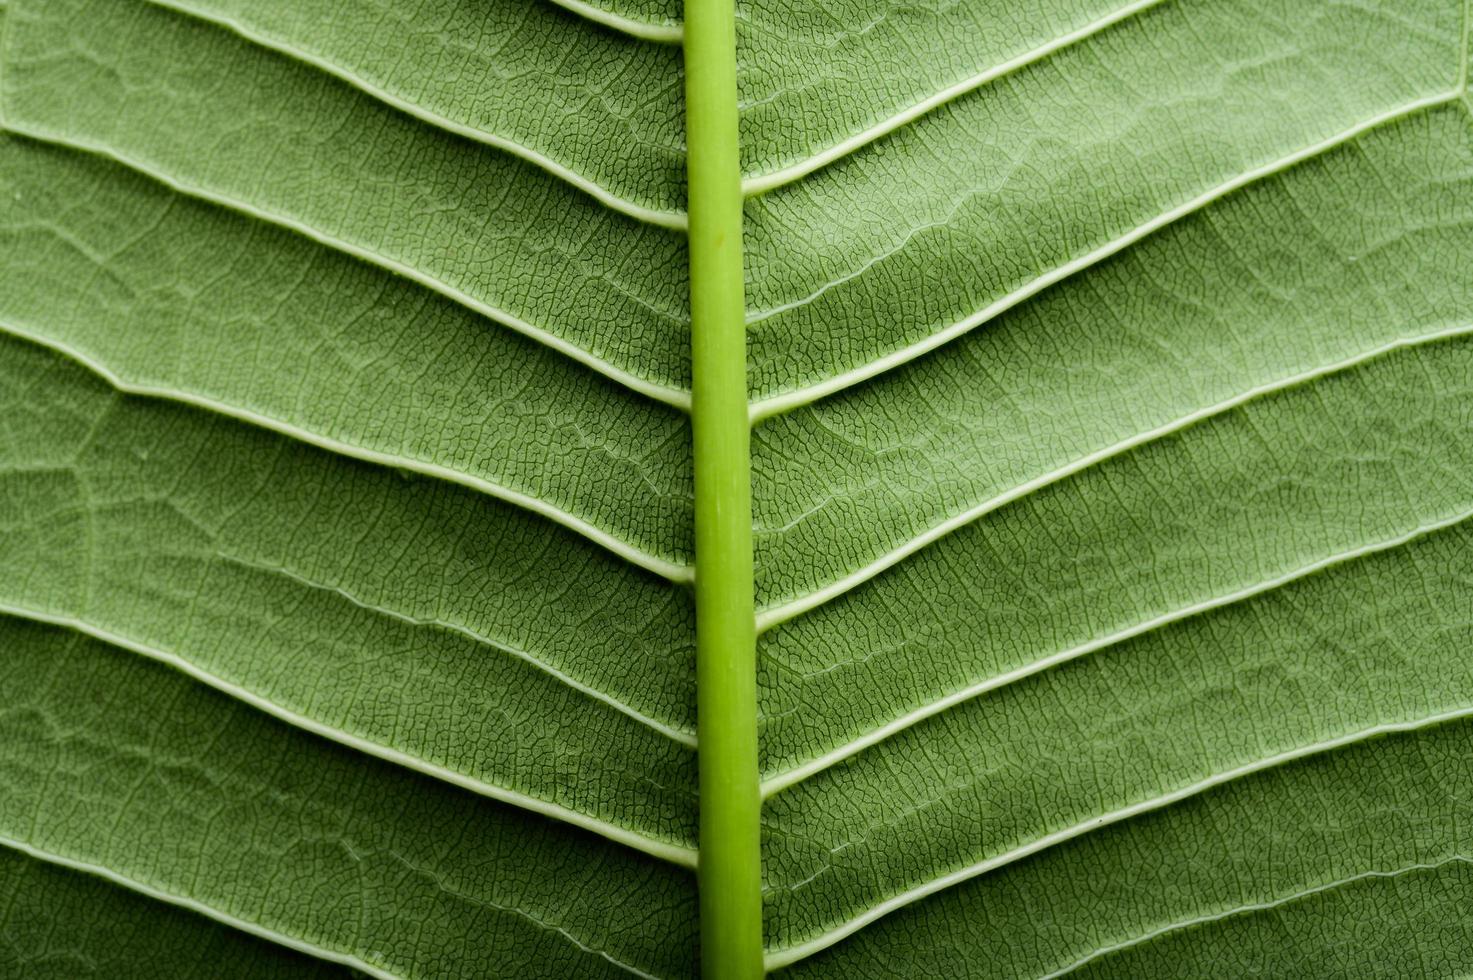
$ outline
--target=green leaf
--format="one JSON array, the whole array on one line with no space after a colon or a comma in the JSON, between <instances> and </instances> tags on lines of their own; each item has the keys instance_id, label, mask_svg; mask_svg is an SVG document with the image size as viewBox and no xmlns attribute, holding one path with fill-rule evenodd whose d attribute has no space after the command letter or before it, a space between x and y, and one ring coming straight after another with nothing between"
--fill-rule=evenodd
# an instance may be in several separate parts
<instances>
[{"instance_id":1,"label":"green leaf","mask_svg":"<svg viewBox=\"0 0 1473 980\"><path fill-rule=\"evenodd\" d=\"M498 153L408 115L318 70L227 31L147 2L62 1L58 3L16 3L6 21L3 109L7 128L36 138L105 155L180 191L285 228L444 294L488 320L533 337L627 386L670 403L684 403L688 371L683 242L669 230L630 220L520 157Z\"/></svg>"},{"instance_id":2,"label":"green leaf","mask_svg":"<svg viewBox=\"0 0 1473 980\"><path fill-rule=\"evenodd\" d=\"M347 972L328 963L249 936L129 889L112 886L96 878L97 868L68 869L51 861L33 859L17 849L0 850L0 881L10 902L0 923L6 939L0 946L0 964L11 974L37 978L118 977L144 976L189 978L205 975L245 979L263 970L283 979L343 976Z\"/></svg>"},{"instance_id":3,"label":"green leaf","mask_svg":"<svg viewBox=\"0 0 1473 980\"><path fill-rule=\"evenodd\" d=\"M0 35L0 973L30 976L750 976L764 966L804 976L1457 975L1473 971L1473 679L1473 112L1467 0L1054 0L766 5L625 0L3 0Z\"/></svg>"},{"instance_id":4,"label":"green leaf","mask_svg":"<svg viewBox=\"0 0 1473 980\"><path fill-rule=\"evenodd\" d=\"M44 626L5 621L4 789L0 809L9 841L35 857L106 874L121 885L321 958L376 974L620 975L635 965L669 975L689 961L691 880L683 870L501 804L478 800L436 781L317 739L125 651Z\"/></svg>"}]
</instances>

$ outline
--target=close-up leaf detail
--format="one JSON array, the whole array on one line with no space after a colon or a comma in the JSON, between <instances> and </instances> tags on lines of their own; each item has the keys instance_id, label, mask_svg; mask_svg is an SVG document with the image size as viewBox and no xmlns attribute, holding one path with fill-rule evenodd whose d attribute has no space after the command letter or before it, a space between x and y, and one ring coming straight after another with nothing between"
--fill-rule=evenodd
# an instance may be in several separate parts
<instances>
[{"instance_id":1,"label":"close-up leaf detail","mask_svg":"<svg viewBox=\"0 0 1473 980\"><path fill-rule=\"evenodd\" d=\"M1467 976L1473 970L1473 0L847 0L839 4L634 0L0 0L0 977L760 977Z\"/></svg>"}]
</instances>

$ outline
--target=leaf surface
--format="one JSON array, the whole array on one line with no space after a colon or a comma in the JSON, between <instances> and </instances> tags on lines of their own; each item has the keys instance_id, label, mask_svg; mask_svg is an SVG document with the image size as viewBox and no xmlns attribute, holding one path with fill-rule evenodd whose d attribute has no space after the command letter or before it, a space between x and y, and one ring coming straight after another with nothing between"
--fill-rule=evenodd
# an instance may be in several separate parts
<instances>
[{"instance_id":1,"label":"leaf surface","mask_svg":"<svg viewBox=\"0 0 1473 980\"><path fill-rule=\"evenodd\" d=\"M301 733L135 655L47 627L2 620L6 643L3 813L9 840L60 862L104 868L136 890L326 959L372 973L625 975L629 971L672 974L689 961L691 879L682 870L489 801L470 803L455 789Z\"/></svg>"},{"instance_id":2,"label":"leaf surface","mask_svg":"<svg viewBox=\"0 0 1473 980\"><path fill-rule=\"evenodd\" d=\"M251 937L239 931L102 881L96 876L28 856L18 849L0 850L0 879L10 900L3 923L6 940L0 947L0 962L9 972L39 978L112 977L137 975L196 977L204 973L229 978L248 978L260 970L288 978L324 978L348 976L346 969Z\"/></svg>"},{"instance_id":3,"label":"leaf surface","mask_svg":"<svg viewBox=\"0 0 1473 980\"><path fill-rule=\"evenodd\" d=\"M1466 0L977 0L963 5L850 0L840 5L744 3L736 10L756 602L766 966L801 976L1457 975L1473 970L1466 907L1473 894L1467 760L1473 757L1473 279L1473 124ZM698 844L690 291L681 13L669 0L5 0L0 6L0 899L0 969L40 976L193 976L210 963L243 976L689 976L696 970Z\"/></svg>"}]
</instances>

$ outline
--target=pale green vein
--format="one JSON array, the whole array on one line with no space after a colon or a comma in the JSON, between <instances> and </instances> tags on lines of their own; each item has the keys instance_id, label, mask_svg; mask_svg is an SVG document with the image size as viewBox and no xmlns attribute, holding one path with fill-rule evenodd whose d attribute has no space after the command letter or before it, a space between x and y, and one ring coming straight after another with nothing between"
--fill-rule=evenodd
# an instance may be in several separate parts
<instances>
[{"instance_id":1,"label":"pale green vein","mask_svg":"<svg viewBox=\"0 0 1473 980\"><path fill-rule=\"evenodd\" d=\"M51 338L10 324L0 324L0 332L37 344L69 358L126 395L162 399L184 404L266 429L329 452L371 463L388 466L460 485L533 512L580 535L630 563L678 584L693 581L693 568L655 556L543 500L475 476L434 463L357 446L299 428L291 423L192 393L156 386L135 384L122 379L91 355Z\"/></svg>"},{"instance_id":2,"label":"pale green vein","mask_svg":"<svg viewBox=\"0 0 1473 980\"><path fill-rule=\"evenodd\" d=\"M816 383L752 402L749 413L753 425L771 416L808 404L853 386L909 362L945 344L1053 286L1117 254L1154 233L1250 185L1283 172L1329 152L1373 130L1415 114L1455 102L1462 97L1462 92L1454 91L1427 96L1405 103L1285 156L1238 175L1161 214L1081 256L1048 271L969 316L915 342L868 363Z\"/></svg>"},{"instance_id":3,"label":"pale green vein","mask_svg":"<svg viewBox=\"0 0 1473 980\"><path fill-rule=\"evenodd\" d=\"M683 232L688 227L684 213L650 208L620 196L568 166L516 141L457 122L393 94L343 68L297 47L282 39L259 32L234 18L203 12L179 0L146 0L154 5L225 28L253 43L285 55L342 81L397 110L450 133L491 146L527 161L595 198L601 203L634 219Z\"/></svg>"},{"instance_id":4,"label":"pale green vein","mask_svg":"<svg viewBox=\"0 0 1473 980\"><path fill-rule=\"evenodd\" d=\"M314 241L411 280L556 351L632 391L686 412L690 406L690 393L636 376L544 329L477 299L410 266L322 232L288 216L277 214L182 181L147 164L100 144L81 140L62 134L13 125L7 121L6 128L19 135L89 153L128 167L182 194L200 199L302 235Z\"/></svg>"},{"instance_id":5,"label":"pale green vein","mask_svg":"<svg viewBox=\"0 0 1473 980\"><path fill-rule=\"evenodd\" d=\"M1150 8L1160 5L1165 0L1135 0L1123 7L1018 56L957 82L898 113L815 154L775 171L746 178L742 184L744 195L755 196L800 179L907 125L937 108L1002 77L1027 67Z\"/></svg>"},{"instance_id":6,"label":"pale green vein","mask_svg":"<svg viewBox=\"0 0 1473 980\"><path fill-rule=\"evenodd\" d=\"M1098 949L1063 968L1045 975L1039 980L1053 980L1071 973L1096 960L1117 952L1145 944L1169 934L1242 915L1273 910L1313 897L1369 880L1392 880L1412 873L1436 871L1454 864L1473 865L1473 858L1461 855L1455 855L1434 863L1414 863L1389 871L1371 870L1305 889L1267 901L1240 905L1229 909L1177 921L1130 939Z\"/></svg>"},{"instance_id":7,"label":"pale green vein","mask_svg":"<svg viewBox=\"0 0 1473 980\"><path fill-rule=\"evenodd\" d=\"M1473 93L1470 93L1470 57L1473 57L1473 34L1473 0L1464 0L1457 84L1459 98L1469 114L1473 116Z\"/></svg>"},{"instance_id":8,"label":"pale green vein","mask_svg":"<svg viewBox=\"0 0 1473 980\"><path fill-rule=\"evenodd\" d=\"M263 564L220 553L220 559L239 566L283 577L308 589L330 593L359 608L415 627L439 629L462 636L474 642L522 661L590 699L601 703L665 737L693 749L697 745L695 732L659 720L612 696L580 681L532 654L477 632L464 625L446 620L413 616L369 602L342 588L314 581L284 567Z\"/></svg>"},{"instance_id":9,"label":"pale green vein","mask_svg":"<svg viewBox=\"0 0 1473 980\"><path fill-rule=\"evenodd\" d=\"M1464 325L1415 336L1399 338L1332 363L1259 385L1236 395L1090 453L980 503L944 521L905 542L856 571L812 593L758 612L757 621L758 632L766 631L822 605L855 588L949 534L1006 505L1093 466L1151 442L1157 441L1258 399L1346 371L1397 351L1473 334L1473 325Z\"/></svg>"},{"instance_id":10,"label":"pale green vein","mask_svg":"<svg viewBox=\"0 0 1473 980\"><path fill-rule=\"evenodd\" d=\"M356 957L326 949L221 911L197 900L161 890L128 877L104 865L83 861L46 851L9 836L0 835L0 846L10 848L40 861L93 875L149 898L189 910L230 927L287 948L330 962L341 964L383 980L398 980L396 975ZM516 915L547 931L554 933L584 952L598 957L629 974L647 980L661 979L601 950L588 946L564 928L552 925L523 910L494 904L495 909ZM469 896L452 893L462 900L479 902Z\"/></svg>"},{"instance_id":11,"label":"pale green vein","mask_svg":"<svg viewBox=\"0 0 1473 980\"><path fill-rule=\"evenodd\" d=\"M557 804L479 780L445 767L327 725L283 707L202 668L175 653L146 645L70 616L61 616L0 602L0 613L67 629L167 665L204 684L288 724L363 753L500 802L575 826L656 858L694 870L697 858L694 848L653 838Z\"/></svg>"},{"instance_id":12,"label":"pale green vein","mask_svg":"<svg viewBox=\"0 0 1473 980\"><path fill-rule=\"evenodd\" d=\"M683 40L683 27L679 24L645 22L626 17L581 0L551 0L555 4L588 20L643 40L676 45Z\"/></svg>"},{"instance_id":13,"label":"pale green vein","mask_svg":"<svg viewBox=\"0 0 1473 980\"><path fill-rule=\"evenodd\" d=\"M432 877L437 887L458 900L484 908L490 908L511 914L531 923L540 929L555 934L584 952L598 957L625 972L645 980L661 980L661 978L615 957L606 951L586 944L566 928L546 921L526 910L515 906L495 903L450 887L436 874L401 859L402 863L416 873Z\"/></svg>"},{"instance_id":14,"label":"pale green vein","mask_svg":"<svg viewBox=\"0 0 1473 980\"><path fill-rule=\"evenodd\" d=\"M763 780L762 792L765 799L952 707L1054 667L1193 617L1263 595L1325 570L1379 553L1397 549L1424 537L1473 519L1473 508L1416 527L1401 534L1320 558L1274 577L1225 594L1205 599L1161 614L1121 630L1046 657L955 691L909 712L802 765Z\"/></svg>"},{"instance_id":15,"label":"pale green vein","mask_svg":"<svg viewBox=\"0 0 1473 980\"><path fill-rule=\"evenodd\" d=\"M684 0L687 34L684 43L689 235L689 303L691 318L692 444L695 502L696 711L700 744L698 766L700 969L707 980L761 980L763 951L761 809L756 653L749 398L744 315L743 201L740 184L740 133L735 0Z\"/></svg>"},{"instance_id":16,"label":"pale green vein","mask_svg":"<svg viewBox=\"0 0 1473 980\"><path fill-rule=\"evenodd\" d=\"M1470 75L1470 56L1473 56L1473 43L1470 43L1470 37L1473 37L1473 0L1465 0L1463 11L1457 86L1463 99L1467 104Z\"/></svg>"},{"instance_id":17,"label":"pale green vein","mask_svg":"<svg viewBox=\"0 0 1473 980\"><path fill-rule=\"evenodd\" d=\"M1099 829L1169 806L1226 784L1317 755L1328 753L1384 735L1412 732L1473 716L1473 706L1464 706L1414 720L1377 725L1273 755L1221 772L1180 788L1092 818L1048 834L1003 853L937 877L883 901L810 940L769 953L764 961L768 970L774 970L820 952L884 916L941 891Z\"/></svg>"},{"instance_id":18,"label":"pale green vein","mask_svg":"<svg viewBox=\"0 0 1473 980\"><path fill-rule=\"evenodd\" d=\"M17 851L39 861L92 875L154 900L186 909L237 930L319 959L349 967L381 980L400 980L396 975L357 957L320 947L224 912L191 898L167 892L128 877L108 867L45 851L18 839L0 835L0 845Z\"/></svg>"}]
</instances>

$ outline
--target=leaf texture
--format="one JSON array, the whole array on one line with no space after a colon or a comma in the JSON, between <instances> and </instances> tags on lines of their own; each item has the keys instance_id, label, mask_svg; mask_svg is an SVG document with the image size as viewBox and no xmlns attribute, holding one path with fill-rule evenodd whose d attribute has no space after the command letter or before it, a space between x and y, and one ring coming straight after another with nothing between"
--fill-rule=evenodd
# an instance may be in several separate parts
<instances>
[{"instance_id":1,"label":"leaf texture","mask_svg":"<svg viewBox=\"0 0 1473 980\"><path fill-rule=\"evenodd\" d=\"M688 376L683 243L678 235L619 215L544 170L427 124L294 58L263 48L231 32L147 3L64 0L60 3L17 2L7 15L4 112L7 128L111 157L183 191L285 227L424 284L500 324L531 335L638 391L681 403Z\"/></svg>"},{"instance_id":2,"label":"leaf texture","mask_svg":"<svg viewBox=\"0 0 1473 980\"><path fill-rule=\"evenodd\" d=\"M1452 976L1472 971L1469 764L1473 748L1473 278L1473 123L1466 0L976 0L962 5L850 0L840 5L745 3L737 9L757 604L766 966L800 976ZM39 976L327 976L690 976L697 960L695 706L689 296L680 8L667 0L301 0L3 0L0 20L0 971Z\"/></svg>"},{"instance_id":3,"label":"leaf texture","mask_svg":"<svg viewBox=\"0 0 1473 980\"><path fill-rule=\"evenodd\" d=\"M616 210L653 223L681 227L684 207L683 126L677 48L640 43L617 32L590 32L555 8L539 5L441 3L407 10L375 0L262 5L241 0L158 0L162 5L230 28L261 45L303 61L433 125L488 144L543 167Z\"/></svg>"},{"instance_id":4,"label":"leaf texture","mask_svg":"<svg viewBox=\"0 0 1473 980\"><path fill-rule=\"evenodd\" d=\"M1386 737L1304 760L1105 828L904 909L792 971L797 975L925 973L930 970L971 975L1174 976L1198 966L1230 975L1456 975L1468 970L1466 802L1455 787L1466 784L1469 729L1465 722Z\"/></svg>"},{"instance_id":5,"label":"leaf texture","mask_svg":"<svg viewBox=\"0 0 1473 980\"><path fill-rule=\"evenodd\" d=\"M690 878L681 870L490 802L473 803L451 788L312 738L132 654L45 627L6 620L4 784L0 808L17 844L68 863L105 868L134 888L364 972L397 975L411 968L440 976L484 973L616 976L635 971L672 973L688 961ZM590 901L602 904L600 915L589 915Z\"/></svg>"},{"instance_id":6,"label":"leaf texture","mask_svg":"<svg viewBox=\"0 0 1473 980\"><path fill-rule=\"evenodd\" d=\"M1235 791L1310 836L1338 814L1276 788L1322 757L1356 757L1380 781L1379 733L1438 734L1473 710L1466 691L1449 682L1470 639L1466 522L1473 512L1468 433L1470 134L1461 5L1171 4L1079 13L1051 44L1029 36L954 45L948 37L979 10L857 12L823 48L797 31L752 42L801 79L828 56L850 64L904 32L907 49L992 50L993 77L824 165L822 154L913 99L907 68L865 76L886 90L841 132L803 126L801 144L756 141L756 168L814 166L749 203L756 499L769 965L872 975L1047 975L1076 963L1114 975L1175 974L1172 956L1226 963L1224 934L1258 937L1229 972L1282 972L1338 941L1308 923L1256 935L1235 914L1346 880L1344 923L1427 916L1451 922L1451 906L1387 884L1410 872L1456 876L1468 845L1454 834L1432 857L1378 857L1386 836L1362 830L1349 863L1281 871L1262 848L1233 852L1232 884L1186 913L1172 878L1198 849L1225 845L1207 828L1163 845L1036 866L1100 833L1199 807L1215 815ZM1409 947L1457 973L1457 935L1430 928ZM1369 951L1337 967L1416 975L1418 962ZM1137 941L1170 923L1200 920L1170 941ZM1131 864L1145 854L1168 870L1157 884ZM1138 885L1135 902L1116 902L1109 888Z\"/></svg>"},{"instance_id":7,"label":"leaf texture","mask_svg":"<svg viewBox=\"0 0 1473 980\"><path fill-rule=\"evenodd\" d=\"M248 978L261 972L285 978L326 978L348 976L346 969L251 937L239 931L102 881L97 876L32 858L17 849L0 850L0 878L9 901L2 924L5 940L0 946L0 965L15 975L62 980L78 977L195 977L206 974L228 978Z\"/></svg>"},{"instance_id":8,"label":"leaf texture","mask_svg":"<svg viewBox=\"0 0 1473 980\"><path fill-rule=\"evenodd\" d=\"M166 402L125 399L59 356L9 341L5 365L9 426L3 607L125 644L339 740L531 806L552 808L604 832L664 852L692 841L689 603L685 596L601 554L485 498L347 461ZM650 652L645 660L617 656L631 642ZM556 600L567 589L581 595L577 610ZM381 562L364 560L365 539Z\"/></svg>"}]
</instances>

